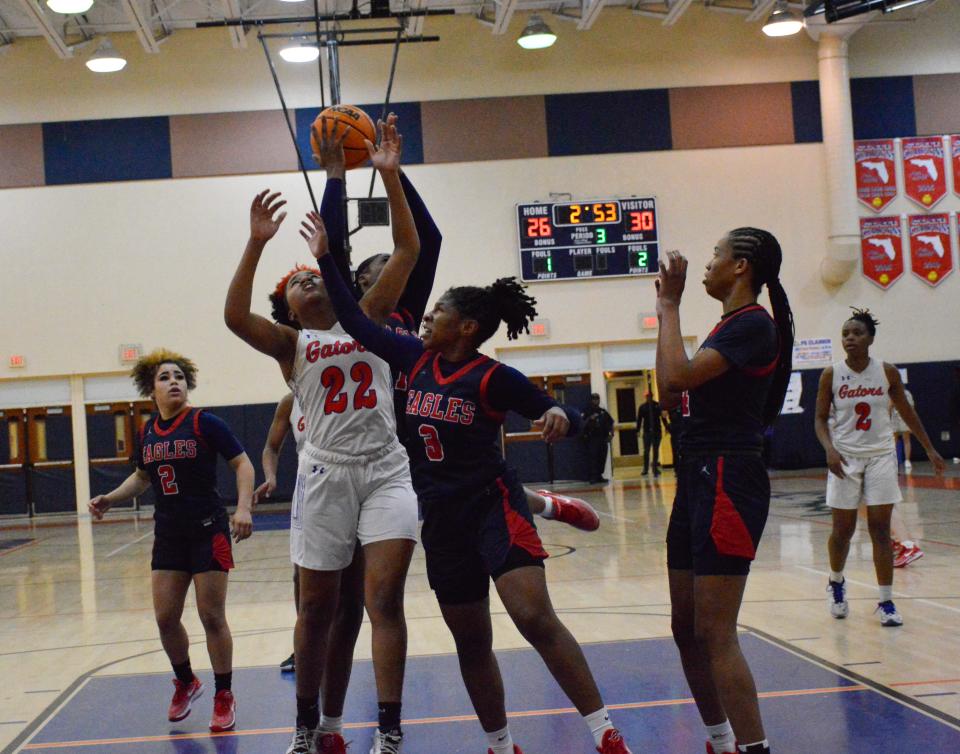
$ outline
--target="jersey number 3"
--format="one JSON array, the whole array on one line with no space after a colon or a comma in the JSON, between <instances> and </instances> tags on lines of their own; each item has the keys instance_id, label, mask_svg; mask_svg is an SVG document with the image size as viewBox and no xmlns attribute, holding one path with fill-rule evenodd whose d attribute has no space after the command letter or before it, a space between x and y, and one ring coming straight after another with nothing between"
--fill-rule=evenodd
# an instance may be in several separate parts
<instances>
[{"instance_id":1,"label":"jersey number 3","mask_svg":"<svg viewBox=\"0 0 960 754\"><path fill-rule=\"evenodd\" d=\"M421 437L424 441L426 456L431 462L439 462L444 460L444 450L435 427L431 425L424 424L419 427L418 432Z\"/></svg>"},{"instance_id":2,"label":"jersey number 3","mask_svg":"<svg viewBox=\"0 0 960 754\"><path fill-rule=\"evenodd\" d=\"M854 409L858 417L855 426L856 430L865 432L870 430L872 426L871 411L871 405L865 402L860 402L855 405Z\"/></svg>"},{"instance_id":3,"label":"jersey number 3","mask_svg":"<svg viewBox=\"0 0 960 754\"><path fill-rule=\"evenodd\" d=\"M156 469L160 479L161 489L165 495L177 495L179 490L175 478L175 471L173 466L168 464L163 464Z\"/></svg>"},{"instance_id":4,"label":"jersey number 3","mask_svg":"<svg viewBox=\"0 0 960 754\"><path fill-rule=\"evenodd\" d=\"M348 396L346 392L342 392L345 382L345 375L339 367L329 366L321 373L321 383L327 390L324 406L324 415L344 413L348 406ZM357 385L353 399L353 410L377 407L377 396L376 391L370 388L373 378L373 373L370 365L365 362L355 362L350 370L350 377Z\"/></svg>"}]
</instances>

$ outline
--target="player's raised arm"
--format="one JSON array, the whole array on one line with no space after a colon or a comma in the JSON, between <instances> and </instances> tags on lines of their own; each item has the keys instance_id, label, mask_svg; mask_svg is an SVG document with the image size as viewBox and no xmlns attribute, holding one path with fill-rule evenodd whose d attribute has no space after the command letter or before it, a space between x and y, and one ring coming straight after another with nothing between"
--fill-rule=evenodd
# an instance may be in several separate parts
<instances>
[{"instance_id":1,"label":"player's raised arm","mask_svg":"<svg viewBox=\"0 0 960 754\"><path fill-rule=\"evenodd\" d=\"M275 324L251 311L251 302L253 282L257 266L266 244L276 233L286 216L280 209L286 202L280 198L279 192L271 193L265 189L254 198L250 211L250 236L227 293L224 312L224 320L230 330L254 348L275 358L280 364L285 376L289 376L295 353L297 334L293 329Z\"/></svg>"}]
</instances>

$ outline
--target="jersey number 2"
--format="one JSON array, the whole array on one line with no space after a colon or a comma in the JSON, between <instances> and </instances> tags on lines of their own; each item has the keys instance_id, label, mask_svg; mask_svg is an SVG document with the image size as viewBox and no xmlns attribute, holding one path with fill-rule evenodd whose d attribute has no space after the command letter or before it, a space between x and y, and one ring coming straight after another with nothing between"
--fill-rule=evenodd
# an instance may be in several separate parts
<instances>
[{"instance_id":1,"label":"jersey number 2","mask_svg":"<svg viewBox=\"0 0 960 754\"><path fill-rule=\"evenodd\" d=\"M865 402L860 402L855 405L854 409L858 417L855 426L856 430L865 432L870 430L872 426L872 419L870 418L871 410L871 405Z\"/></svg>"},{"instance_id":2,"label":"jersey number 2","mask_svg":"<svg viewBox=\"0 0 960 754\"><path fill-rule=\"evenodd\" d=\"M159 476L162 490L165 495L174 495L178 494L178 486L175 480L175 471L173 465L165 464L158 467L157 472Z\"/></svg>"},{"instance_id":3,"label":"jersey number 2","mask_svg":"<svg viewBox=\"0 0 960 754\"><path fill-rule=\"evenodd\" d=\"M444 460L444 450L438 436L437 429L433 426L424 424L419 427L418 433L424 441L427 459L433 462L439 462Z\"/></svg>"},{"instance_id":4,"label":"jersey number 2","mask_svg":"<svg viewBox=\"0 0 960 754\"><path fill-rule=\"evenodd\" d=\"M329 366L321 373L321 383L328 390L324 404L324 411L326 415L344 413L348 405L348 397L346 392L341 392L345 382L345 375L339 367ZM357 410L376 407L377 403L376 391L369 388L374 378L370 365L365 362L355 362L351 368L350 376L357 386L353 399L353 408Z\"/></svg>"}]
</instances>

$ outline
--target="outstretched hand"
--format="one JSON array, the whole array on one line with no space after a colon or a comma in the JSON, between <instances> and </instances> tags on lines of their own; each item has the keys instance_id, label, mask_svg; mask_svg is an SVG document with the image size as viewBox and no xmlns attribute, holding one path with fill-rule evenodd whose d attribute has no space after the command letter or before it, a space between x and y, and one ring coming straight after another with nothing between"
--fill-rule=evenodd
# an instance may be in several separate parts
<instances>
[{"instance_id":1,"label":"outstretched hand","mask_svg":"<svg viewBox=\"0 0 960 754\"><path fill-rule=\"evenodd\" d=\"M376 169L383 172L399 171L403 140L396 127L397 116L391 112L386 121L378 121L378 126L380 133L380 142L378 146L373 145L369 140L364 140L370 157L371 165Z\"/></svg>"},{"instance_id":2,"label":"outstretched hand","mask_svg":"<svg viewBox=\"0 0 960 754\"><path fill-rule=\"evenodd\" d=\"M265 242L273 238L286 216L286 210L277 214L281 207L286 204L286 200L282 200L280 192L269 193L269 188L259 193L253 200L250 211L251 238L256 241Z\"/></svg>"},{"instance_id":3,"label":"outstretched hand","mask_svg":"<svg viewBox=\"0 0 960 754\"><path fill-rule=\"evenodd\" d=\"M300 235L306 240L312 255L318 260L329 253L329 243L327 234L323 220L318 213L312 211L307 214L307 219L301 223Z\"/></svg>"},{"instance_id":4,"label":"outstretched hand","mask_svg":"<svg viewBox=\"0 0 960 754\"><path fill-rule=\"evenodd\" d=\"M675 250L667 252L666 259L661 261L658 277L655 282L657 293L657 305L666 304L679 305L685 286L688 262L682 254Z\"/></svg>"},{"instance_id":5,"label":"outstretched hand","mask_svg":"<svg viewBox=\"0 0 960 754\"><path fill-rule=\"evenodd\" d=\"M319 153L314 153L313 158L317 165L325 169L328 174L338 173L342 174L345 169L345 159L343 144L348 132L348 126L333 118L322 117L320 127L315 123L311 126L313 135L312 143L319 147Z\"/></svg>"},{"instance_id":6,"label":"outstretched hand","mask_svg":"<svg viewBox=\"0 0 960 754\"><path fill-rule=\"evenodd\" d=\"M566 436L570 426L570 422L565 412L561 408L554 406L544 413L544 415L531 424L536 429L541 430L542 439L549 444L555 442Z\"/></svg>"}]
</instances>

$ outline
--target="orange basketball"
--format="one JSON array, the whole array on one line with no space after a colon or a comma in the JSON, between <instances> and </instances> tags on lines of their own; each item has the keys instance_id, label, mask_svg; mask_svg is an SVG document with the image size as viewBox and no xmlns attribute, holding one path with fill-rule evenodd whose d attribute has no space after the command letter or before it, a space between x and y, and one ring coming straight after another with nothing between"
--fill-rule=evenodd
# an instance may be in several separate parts
<instances>
[{"instance_id":1,"label":"orange basketball","mask_svg":"<svg viewBox=\"0 0 960 754\"><path fill-rule=\"evenodd\" d=\"M314 122L314 126L322 132L323 126L322 118L328 119L328 127L332 132L333 126L330 122L335 120L338 125L337 133L341 134L345 125L347 130L343 143L346 169L351 169L362 165L370 158L363 139L369 140L373 144L376 140L376 133L375 126L372 120L363 110L351 105L336 105L324 109L317 117ZM315 154L319 154L319 145L315 138L313 130L311 130L311 145Z\"/></svg>"}]
</instances>

